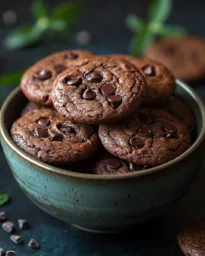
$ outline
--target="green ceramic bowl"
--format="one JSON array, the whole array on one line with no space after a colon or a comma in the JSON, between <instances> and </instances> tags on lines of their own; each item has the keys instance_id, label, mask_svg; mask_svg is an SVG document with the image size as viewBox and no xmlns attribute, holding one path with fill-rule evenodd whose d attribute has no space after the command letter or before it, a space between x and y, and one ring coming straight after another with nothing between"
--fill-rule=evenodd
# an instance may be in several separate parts
<instances>
[{"instance_id":1,"label":"green ceramic bowl","mask_svg":"<svg viewBox=\"0 0 205 256\"><path fill-rule=\"evenodd\" d=\"M205 110L203 102L193 89L177 80L177 86L176 95L188 103L192 108L197 120L197 137L195 142L186 152L175 159L158 167L128 174L105 176L81 173L76 173L51 166L41 162L30 156L18 148L12 140L9 134L10 127L19 115L20 112L25 105L26 100L19 88L15 89L7 99L2 108L0 118L0 125L1 141L4 152L10 167L16 180L24 192L35 204L48 213L58 218L83 229L102 232L110 232L130 227L134 224L149 219L162 213L174 203L181 198L188 189L204 156L205 138Z\"/></svg>"}]
</instances>

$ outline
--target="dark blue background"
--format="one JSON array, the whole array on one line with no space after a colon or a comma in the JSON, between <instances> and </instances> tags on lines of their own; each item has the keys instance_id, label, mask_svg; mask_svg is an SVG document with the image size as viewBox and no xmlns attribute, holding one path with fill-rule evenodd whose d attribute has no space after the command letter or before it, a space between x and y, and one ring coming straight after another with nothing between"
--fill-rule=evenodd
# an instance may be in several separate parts
<instances>
[{"instance_id":1,"label":"dark blue background","mask_svg":"<svg viewBox=\"0 0 205 256\"><path fill-rule=\"evenodd\" d=\"M0 247L7 249L17 249L18 255L25 256L35 255L44 256L114 256L178 256L182 255L177 245L177 235L179 230L193 221L204 219L205 215L205 207L204 200L205 188L204 184L205 177L204 168L201 168L197 181L194 183L186 197L169 212L162 217L137 226L134 230L125 232L120 234L106 235L97 235L85 233L77 230L60 221L56 220L44 213L32 204L24 195L20 190L13 178L3 155L2 151L0 151L0 188L7 192L11 195L12 200L10 204L0 209L8 211L9 219L15 221L19 218L29 219L32 224L32 228L27 231L20 232L25 238L26 242L32 237L37 239L42 247L40 251L33 251L26 246L15 246L9 239L9 235L4 232L0 229ZM124 22L125 15L129 12L135 12L139 14L143 17L146 17L147 0L136 1L126 0L122 1L118 0L113 1L109 0L100 1L96 0L83 0L86 10L86 15L74 31L85 30L90 31L92 38L91 44L86 47L98 53L106 53L119 52L126 53L128 49L128 45L131 35ZM74 43L70 45L60 44L52 41L48 41L36 47L15 51L9 51L3 48L2 41L9 29L1 25L0 36L0 74L13 71L22 68L27 67L40 58L54 51L69 48L80 47ZM176 24L180 24L186 27L190 34L205 35L204 27L205 19L204 13L205 7L205 2L197 0L193 1L189 0L175 0L173 12L167 23ZM32 1L24 0L13 1L9 0L0 2L0 18L3 11L7 9L15 9L18 15L18 24L32 21L29 9ZM203 84L199 84L194 86L205 100L205 90ZM5 89L0 89L0 100L3 101L10 88ZM50 7L54 6L57 1L49 0L47 2Z\"/></svg>"}]
</instances>

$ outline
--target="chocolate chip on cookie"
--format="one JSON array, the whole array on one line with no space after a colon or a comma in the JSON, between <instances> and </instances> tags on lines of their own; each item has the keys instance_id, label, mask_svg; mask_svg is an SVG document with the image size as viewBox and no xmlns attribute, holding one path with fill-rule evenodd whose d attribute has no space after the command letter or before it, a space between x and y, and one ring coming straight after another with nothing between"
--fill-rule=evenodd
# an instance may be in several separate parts
<instances>
[{"instance_id":1,"label":"chocolate chip on cookie","mask_svg":"<svg viewBox=\"0 0 205 256\"><path fill-rule=\"evenodd\" d=\"M59 113L69 119L74 121L91 124L97 124L117 121L127 116L135 110L140 104L144 93L145 83L145 79L138 69L125 60L103 56L97 56L92 58L88 59L83 62L79 62L74 65L59 75L54 84L52 94L54 106Z\"/></svg>"},{"instance_id":2,"label":"chocolate chip on cookie","mask_svg":"<svg viewBox=\"0 0 205 256\"><path fill-rule=\"evenodd\" d=\"M11 129L11 136L15 143L28 154L37 158L44 162L55 165L64 165L83 160L89 157L96 152L100 145L100 142L97 133L92 126L76 123L66 120L53 110L48 108L42 108L31 111L17 120L13 125Z\"/></svg>"},{"instance_id":3,"label":"chocolate chip on cookie","mask_svg":"<svg viewBox=\"0 0 205 256\"><path fill-rule=\"evenodd\" d=\"M177 157L190 147L190 134L187 128L179 121L167 112L161 109L155 108L140 108L137 113L134 114L127 119L123 123L109 124L102 124L99 128L99 135L102 143L106 150L107 150L112 154L126 161L143 166L147 165L150 166L157 166L173 159Z\"/></svg>"},{"instance_id":4,"label":"chocolate chip on cookie","mask_svg":"<svg viewBox=\"0 0 205 256\"><path fill-rule=\"evenodd\" d=\"M147 83L146 94L142 102L143 105L155 105L168 100L171 97L175 90L176 86L175 79L171 72L167 69L164 65L150 59L142 58L137 58L132 56L126 55L115 55L117 56L125 59L131 63L139 69L145 77Z\"/></svg>"},{"instance_id":5,"label":"chocolate chip on cookie","mask_svg":"<svg viewBox=\"0 0 205 256\"><path fill-rule=\"evenodd\" d=\"M182 37L178 38L172 38L162 39L153 44L147 51L146 55L147 57L160 62L167 66L173 73L177 79L180 79L187 82L194 82L199 80L205 78L205 73L204 69L205 63L205 40L200 38L194 37Z\"/></svg>"},{"instance_id":6,"label":"chocolate chip on cookie","mask_svg":"<svg viewBox=\"0 0 205 256\"><path fill-rule=\"evenodd\" d=\"M39 104L48 105L52 105L51 96L51 92L53 85L54 81L58 75L69 67L75 61L91 57L94 55L90 52L85 50L68 50L53 54L36 63L35 65L28 69L22 78L21 83L21 88L26 97L31 101Z\"/></svg>"},{"instance_id":7,"label":"chocolate chip on cookie","mask_svg":"<svg viewBox=\"0 0 205 256\"><path fill-rule=\"evenodd\" d=\"M205 254L205 224L204 222L200 222L202 223L194 224L196 225L189 228L188 228L182 232L178 235L178 243L181 249L186 256L204 256Z\"/></svg>"}]
</instances>

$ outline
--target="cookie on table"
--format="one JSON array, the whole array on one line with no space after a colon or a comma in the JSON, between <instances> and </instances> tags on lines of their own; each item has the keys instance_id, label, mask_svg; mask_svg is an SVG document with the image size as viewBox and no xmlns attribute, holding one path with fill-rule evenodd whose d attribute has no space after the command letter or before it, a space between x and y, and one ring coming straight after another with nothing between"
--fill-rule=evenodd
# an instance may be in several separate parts
<instances>
[{"instance_id":1,"label":"cookie on table","mask_svg":"<svg viewBox=\"0 0 205 256\"><path fill-rule=\"evenodd\" d=\"M129 115L139 107L143 96L146 84L144 77L137 68L125 60L121 59L104 56L96 56L83 62L79 62L59 75L55 81L52 93L53 105L60 114L71 120L84 123L93 124L97 124L117 121Z\"/></svg>"},{"instance_id":2,"label":"cookie on table","mask_svg":"<svg viewBox=\"0 0 205 256\"><path fill-rule=\"evenodd\" d=\"M124 58L130 62L134 65L142 72L146 79L147 84L146 95L143 100L142 104L145 105L155 105L166 101L171 97L174 92L176 88L175 78L174 77L170 71L164 65L150 59L144 58L137 58L132 56L126 55L115 55Z\"/></svg>"},{"instance_id":3,"label":"cookie on table","mask_svg":"<svg viewBox=\"0 0 205 256\"><path fill-rule=\"evenodd\" d=\"M98 150L100 143L96 130L92 126L83 124L76 123L66 120L53 110L48 108L41 108L28 113L24 116L18 119L13 125L11 129L11 137L18 146L30 155L35 157L44 162L55 165L64 165L83 160L91 156Z\"/></svg>"},{"instance_id":4,"label":"cookie on table","mask_svg":"<svg viewBox=\"0 0 205 256\"><path fill-rule=\"evenodd\" d=\"M25 95L29 100L38 104L48 105L52 105L51 95L51 91L53 86L54 81L59 74L71 65L77 60L85 59L94 55L90 52L85 50L68 50L66 51L58 52L51 55L45 58L38 62L26 71L21 80L21 84L20 85L22 90Z\"/></svg>"},{"instance_id":5,"label":"cookie on table","mask_svg":"<svg viewBox=\"0 0 205 256\"><path fill-rule=\"evenodd\" d=\"M185 256L204 256L205 254L205 222L203 222L196 224L194 227L188 228L182 232L178 235L178 243Z\"/></svg>"},{"instance_id":6,"label":"cookie on table","mask_svg":"<svg viewBox=\"0 0 205 256\"><path fill-rule=\"evenodd\" d=\"M196 122L195 118L193 114L192 110L189 105L188 105L179 99L175 97L172 97L167 103L160 105L160 107L167 111L179 120L187 127L190 132L193 132L195 128Z\"/></svg>"},{"instance_id":7,"label":"cookie on table","mask_svg":"<svg viewBox=\"0 0 205 256\"><path fill-rule=\"evenodd\" d=\"M194 82L205 78L205 68L204 70L205 62L205 40L200 38L194 37L181 37L179 38L169 38L160 40L156 42L147 50L146 55L147 57L158 61L162 63L168 67L177 79L182 80L186 82Z\"/></svg>"},{"instance_id":8,"label":"cookie on table","mask_svg":"<svg viewBox=\"0 0 205 256\"><path fill-rule=\"evenodd\" d=\"M103 145L108 152L126 161L140 165L157 166L167 162L177 157L189 148L191 144L190 134L187 128L179 121L166 111L156 108L140 108L137 113L134 114L127 119L120 123L112 124L102 124L99 128L99 136Z\"/></svg>"}]
</instances>

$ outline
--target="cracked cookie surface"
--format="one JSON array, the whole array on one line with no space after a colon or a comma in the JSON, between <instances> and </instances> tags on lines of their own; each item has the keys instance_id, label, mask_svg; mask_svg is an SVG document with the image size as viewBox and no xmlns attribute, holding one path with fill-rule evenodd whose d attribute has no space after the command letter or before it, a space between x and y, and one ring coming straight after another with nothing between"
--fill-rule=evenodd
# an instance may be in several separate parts
<instances>
[{"instance_id":1,"label":"cracked cookie surface","mask_svg":"<svg viewBox=\"0 0 205 256\"><path fill-rule=\"evenodd\" d=\"M21 80L21 84L20 85L22 90L25 95L29 100L38 104L48 105L52 105L51 94L52 89L54 81L58 75L75 62L75 61L83 59L88 58L94 55L90 52L85 50L68 50L66 51L58 52L51 55L39 61L26 71Z\"/></svg>"},{"instance_id":2,"label":"cracked cookie surface","mask_svg":"<svg viewBox=\"0 0 205 256\"><path fill-rule=\"evenodd\" d=\"M161 109L155 108L141 108L134 114L127 119L122 123L100 125L99 130L99 136L103 145L108 152L126 161L140 165L157 166L167 162L177 157L190 147L191 143L190 133L186 127L179 121L167 112Z\"/></svg>"},{"instance_id":3,"label":"cracked cookie surface","mask_svg":"<svg viewBox=\"0 0 205 256\"><path fill-rule=\"evenodd\" d=\"M11 129L11 137L18 146L30 155L35 157L44 162L55 165L64 165L83 160L89 157L97 151L100 145L100 141L96 132L92 126L76 123L66 120L53 110L46 108L42 108L31 111L17 120L13 125Z\"/></svg>"},{"instance_id":4,"label":"cracked cookie surface","mask_svg":"<svg viewBox=\"0 0 205 256\"><path fill-rule=\"evenodd\" d=\"M54 106L59 113L69 119L74 121L91 124L97 124L111 122L122 119L132 113L140 105L145 89L145 80L142 74L130 63L121 59L104 56L97 56L82 62L80 62L71 67L59 75L55 82L52 94Z\"/></svg>"}]
</instances>

